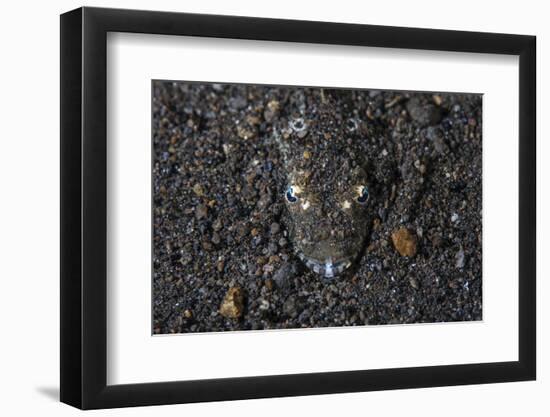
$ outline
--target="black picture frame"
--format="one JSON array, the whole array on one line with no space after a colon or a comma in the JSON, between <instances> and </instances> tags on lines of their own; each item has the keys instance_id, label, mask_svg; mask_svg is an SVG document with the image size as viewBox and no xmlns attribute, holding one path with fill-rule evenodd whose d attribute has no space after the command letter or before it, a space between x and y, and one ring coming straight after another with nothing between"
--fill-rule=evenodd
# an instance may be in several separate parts
<instances>
[{"instance_id":1,"label":"black picture frame","mask_svg":"<svg viewBox=\"0 0 550 417\"><path fill-rule=\"evenodd\" d=\"M61 401L79 408L87 409L291 396L533 380L536 376L536 129L536 37L530 36L286 20L94 8L84 7L61 15L61 377ZM506 362L266 376L108 386L106 382L107 368L107 288L106 257L107 231L106 42L108 32L122 32L260 40L516 55L519 59L519 361Z\"/></svg>"}]
</instances>

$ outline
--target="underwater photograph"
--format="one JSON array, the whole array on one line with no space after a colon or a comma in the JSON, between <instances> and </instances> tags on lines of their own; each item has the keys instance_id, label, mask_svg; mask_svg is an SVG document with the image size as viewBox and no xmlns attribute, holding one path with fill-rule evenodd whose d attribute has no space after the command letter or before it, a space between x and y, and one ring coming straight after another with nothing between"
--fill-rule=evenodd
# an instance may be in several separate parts
<instances>
[{"instance_id":1,"label":"underwater photograph","mask_svg":"<svg viewBox=\"0 0 550 417\"><path fill-rule=\"evenodd\" d=\"M482 94L401 91L152 80L152 300L153 334L163 334L450 322L482 320Z\"/></svg>"}]
</instances>

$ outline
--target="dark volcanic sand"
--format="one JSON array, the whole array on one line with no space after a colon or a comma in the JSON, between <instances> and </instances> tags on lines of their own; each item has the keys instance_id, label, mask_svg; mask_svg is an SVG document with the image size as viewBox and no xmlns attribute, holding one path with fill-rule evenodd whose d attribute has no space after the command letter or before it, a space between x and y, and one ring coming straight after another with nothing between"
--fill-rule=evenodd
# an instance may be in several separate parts
<instances>
[{"instance_id":1,"label":"dark volcanic sand","mask_svg":"<svg viewBox=\"0 0 550 417\"><path fill-rule=\"evenodd\" d=\"M461 321L482 319L482 216L482 184L481 95L462 94L424 94L404 92L325 90L341 106L353 104L354 117L362 123L370 123L385 135L367 142L370 168L380 178L369 201L372 219L363 254L351 270L329 282L305 268L294 253L287 232L288 217L283 195L287 185L278 149L272 138L275 132L284 132L301 107L318 98L320 89L280 88L257 86L153 82L153 239L153 299L154 333L166 333ZM407 248L416 252L414 256L401 256L391 237L404 226L415 241ZM220 305L229 289L243 297L242 307L238 301L220 314ZM238 317L230 318L232 310Z\"/></svg>"}]
</instances>

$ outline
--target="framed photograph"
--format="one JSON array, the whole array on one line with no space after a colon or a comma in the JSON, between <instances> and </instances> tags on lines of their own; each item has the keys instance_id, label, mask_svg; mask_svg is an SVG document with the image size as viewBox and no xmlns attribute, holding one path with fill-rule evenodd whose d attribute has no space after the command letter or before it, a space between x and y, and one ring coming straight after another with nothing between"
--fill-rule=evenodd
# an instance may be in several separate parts
<instances>
[{"instance_id":1,"label":"framed photograph","mask_svg":"<svg viewBox=\"0 0 550 417\"><path fill-rule=\"evenodd\" d=\"M61 15L61 401L85 409L534 380L536 375L535 258L536 237L535 146L535 37L529 36L239 17L91 8L81 8Z\"/></svg>"}]
</instances>

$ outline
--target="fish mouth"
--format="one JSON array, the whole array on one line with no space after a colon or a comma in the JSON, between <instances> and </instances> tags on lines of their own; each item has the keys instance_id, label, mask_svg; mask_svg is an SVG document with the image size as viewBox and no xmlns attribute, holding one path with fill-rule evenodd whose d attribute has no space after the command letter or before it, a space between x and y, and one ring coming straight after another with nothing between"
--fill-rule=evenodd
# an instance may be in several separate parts
<instances>
[{"instance_id":1,"label":"fish mouth","mask_svg":"<svg viewBox=\"0 0 550 417\"><path fill-rule=\"evenodd\" d=\"M298 253L299 257L306 266L314 272L324 277L324 278L331 279L342 273L351 266L352 262L349 258L342 258L337 260L333 260L332 257L328 257L323 261L305 256L303 253Z\"/></svg>"}]
</instances>

